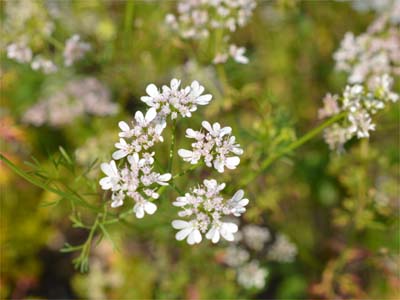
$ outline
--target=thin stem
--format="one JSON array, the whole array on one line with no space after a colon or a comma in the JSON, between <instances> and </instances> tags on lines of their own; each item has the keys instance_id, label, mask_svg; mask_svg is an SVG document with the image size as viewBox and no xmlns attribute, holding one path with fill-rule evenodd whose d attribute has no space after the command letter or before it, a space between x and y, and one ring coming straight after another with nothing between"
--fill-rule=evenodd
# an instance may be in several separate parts
<instances>
[{"instance_id":1,"label":"thin stem","mask_svg":"<svg viewBox=\"0 0 400 300\"><path fill-rule=\"evenodd\" d=\"M299 139L291 143L287 147L280 151L275 154L273 154L268 157L262 162L260 167L259 172L255 172L244 184L245 185L249 184L252 181L261 173L267 169L273 162L285 155L298 148L316 136L326 128L330 126L334 123L343 118L348 114L344 112L334 116L329 119L323 123L319 126L311 130Z\"/></svg>"},{"instance_id":2,"label":"thin stem","mask_svg":"<svg viewBox=\"0 0 400 300\"><path fill-rule=\"evenodd\" d=\"M201 162L195 165L192 165L190 168L186 169L179 173L172 177L174 178L171 179L175 179L180 177L197 168L202 165L203 165L203 162Z\"/></svg>"},{"instance_id":3,"label":"thin stem","mask_svg":"<svg viewBox=\"0 0 400 300\"><path fill-rule=\"evenodd\" d=\"M69 199L73 202L75 202L75 201L92 210L98 212L98 208L92 205L81 198L76 196L51 187L44 183L40 182L15 165L2 154L0 154L0 160L4 162L8 167L18 175L34 185L42 189L58 195L62 197L62 198Z\"/></svg>"},{"instance_id":4,"label":"thin stem","mask_svg":"<svg viewBox=\"0 0 400 300\"><path fill-rule=\"evenodd\" d=\"M125 12L124 25L124 30L126 34L129 34L131 32L133 19L134 13L134 0L128 0L126 4Z\"/></svg>"},{"instance_id":5,"label":"thin stem","mask_svg":"<svg viewBox=\"0 0 400 300\"><path fill-rule=\"evenodd\" d=\"M169 153L168 169L167 167L168 173L171 173L172 169L173 162L174 156L175 147L176 133L176 119L173 120L172 129L171 141Z\"/></svg>"},{"instance_id":6,"label":"thin stem","mask_svg":"<svg viewBox=\"0 0 400 300\"><path fill-rule=\"evenodd\" d=\"M60 50L63 51L64 49L64 44L57 40L51 36L46 36L45 39L56 48L58 49L56 50Z\"/></svg>"}]
</instances>

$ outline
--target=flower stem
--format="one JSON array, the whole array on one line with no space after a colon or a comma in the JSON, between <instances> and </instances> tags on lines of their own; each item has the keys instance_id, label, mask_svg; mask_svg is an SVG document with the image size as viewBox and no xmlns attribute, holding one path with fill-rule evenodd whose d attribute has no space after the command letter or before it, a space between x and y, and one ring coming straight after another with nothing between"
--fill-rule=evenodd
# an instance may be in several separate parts
<instances>
[{"instance_id":1,"label":"flower stem","mask_svg":"<svg viewBox=\"0 0 400 300\"><path fill-rule=\"evenodd\" d=\"M8 167L18 175L23 178L27 181L36 186L42 189L47 191L58 195L63 198L68 199L74 203L76 202L87 208L97 212L100 210L97 207L85 201L83 198L79 197L72 193L68 193L52 187L44 183L43 183L29 175L29 174L21 169L15 165L2 154L0 154L0 160L4 162Z\"/></svg>"},{"instance_id":2,"label":"flower stem","mask_svg":"<svg viewBox=\"0 0 400 300\"><path fill-rule=\"evenodd\" d=\"M134 12L134 0L127 0L125 9L124 28L125 33L128 34L130 33L132 28L132 24Z\"/></svg>"},{"instance_id":3,"label":"flower stem","mask_svg":"<svg viewBox=\"0 0 400 300\"><path fill-rule=\"evenodd\" d=\"M168 173L171 173L172 169L173 162L174 156L175 147L176 131L176 119L173 120L172 129L171 141L169 155L168 169L167 167Z\"/></svg>"},{"instance_id":4,"label":"flower stem","mask_svg":"<svg viewBox=\"0 0 400 300\"><path fill-rule=\"evenodd\" d=\"M264 171L275 161L285 155L298 148L316 136L326 128L330 126L347 115L348 113L344 112L330 118L323 123L317 127L311 130L300 138L290 144L286 147L280 151L267 157L261 164L260 168L258 172L254 172L252 176L245 181L244 185L248 184L255 179L258 175Z\"/></svg>"}]
</instances>

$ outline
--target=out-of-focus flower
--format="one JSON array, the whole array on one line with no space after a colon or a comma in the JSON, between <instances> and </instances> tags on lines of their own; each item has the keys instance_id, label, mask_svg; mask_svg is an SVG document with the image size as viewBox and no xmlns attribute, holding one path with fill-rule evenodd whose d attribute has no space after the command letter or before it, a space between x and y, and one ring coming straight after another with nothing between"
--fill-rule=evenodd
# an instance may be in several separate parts
<instances>
[{"instance_id":1,"label":"out-of-focus flower","mask_svg":"<svg viewBox=\"0 0 400 300\"><path fill-rule=\"evenodd\" d=\"M105 86L96 79L90 77L79 80L74 80L69 82L59 91L47 98L43 99L26 111L23 117L23 121L36 126L40 126L46 123L52 126L59 127L70 123L76 118L85 114L99 115L102 116L115 114L118 110L118 106L110 101L110 92Z\"/></svg>"},{"instance_id":2,"label":"out-of-focus flower","mask_svg":"<svg viewBox=\"0 0 400 300\"><path fill-rule=\"evenodd\" d=\"M393 75L400 75L400 30L398 25L400 18L400 1L393 1L385 13L384 13L370 25L366 32L356 37L352 32L346 33L341 43L340 47L334 54L334 58L336 62L336 68L349 74L348 81L350 84L366 82L368 84L376 77L386 74Z\"/></svg>"},{"instance_id":3,"label":"out-of-focus flower","mask_svg":"<svg viewBox=\"0 0 400 300\"><path fill-rule=\"evenodd\" d=\"M229 54L236 62L245 64L249 61L244 55L245 47L238 47L234 45L228 46L229 42L230 34L239 28L247 24L252 15L257 3L255 0L239 0L241 1L223 0L218 1L210 0L204 0L200 1L194 0L179 0L177 7L178 15L168 14L166 17L166 23L184 39L191 39L200 40L208 38L212 32L216 32L221 35L221 48L219 51L229 52ZM225 63L228 58L228 53L215 53L214 64Z\"/></svg>"},{"instance_id":4,"label":"out-of-focus flower","mask_svg":"<svg viewBox=\"0 0 400 300\"><path fill-rule=\"evenodd\" d=\"M33 60L31 64L32 69L35 70L42 70L44 74L49 74L57 72L58 68L57 67L51 60L47 59L44 58L40 56L36 56Z\"/></svg>"},{"instance_id":5,"label":"out-of-focus flower","mask_svg":"<svg viewBox=\"0 0 400 300\"><path fill-rule=\"evenodd\" d=\"M252 261L247 264L246 264L239 268L237 272L238 272L237 279L239 284L245 288L248 289L254 288L258 289L262 289L265 285L265 280L268 275L268 271L264 268L261 268L258 262L256 261Z\"/></svg>"},{"instance_id":6,"label":"out-of-focus flower","mask_svg":"<svg viewBox=\"0 0 400 300\"><path fill-rule=\"evenodd\" d=\"M271 235L268 229L269 228L259 226L257 225L247 225L242 228L243 239L244 241L250 249L252 249L256 251L261 251L264 247L265 243L269 241L271 237Z\"/></svg>"},{"instance_id":7,"label":"out-of-focus flower","mask_svg":"<svg viewBox=\"0 0 400 300\"><path fill-rule=\"evenodd\" d=\"M249 252L235 245L233 246L229 246L225 251L223 258L223 260L228 266L233 267L238 267L242 265L249 260L250 256Z\"/></svg>"},{"instance_id":8,"label":"out-of-focus flower","mask_svg":"<svg viewBox=\"0 0 400 300\"><path fill-rule=\"evenodd\" d=\"M7 57L16 61L20 63L27 63L31 61L32 59L32 51L26 44L22 43L13 43L7 46Z\"/></svg>"},{"instance_id":9,"label":"out-of-focus flower","mask_svg":"<svg viewBox=\"0 0 400 300\"><path fill-rule=\"evenodd\" d=\"M81 59L91 48L90 44L87 43L82 41L79 35L75 34L70 38L66 41L63 55L64 57L64 63L66 66L70 66L76 61Z\"/></svg>"},{"instance_id":10,"label":"out-of-focus flower","mask_svg":"<svg viewBox=\"0 0 400 300\"><path fill-rule=\"evenodd\" d=\"M294 261L295 257L297 254L297 249L296 245L289 241L289 239L283 234L278 234L275 241L274 242L269 249L268 254L268 258L275 261L289 263Z\"/></svg>"},{"instance_id":11,"label":"out-of-focus flower","mask_svg":"<svg viewBox=\"0 0 400 300\"><path fill-rule=\"evenodd\" d=\"M376 126L372 120L372 115L385 107L387 103L395 102L399 100L399 95L392 91L393 79L389 75L385 74L384 75L376 77L367 85L356 84L346 86L342 96L328 94L324 99L324 106L319 112L319 116L331 116L343 112L347 114L346 117L331 126L324 131L324 137L331 150L343 150L343 145L354 136L358 138L369 138L369 132L375 130Z\"/></svg>"}]
</instances>

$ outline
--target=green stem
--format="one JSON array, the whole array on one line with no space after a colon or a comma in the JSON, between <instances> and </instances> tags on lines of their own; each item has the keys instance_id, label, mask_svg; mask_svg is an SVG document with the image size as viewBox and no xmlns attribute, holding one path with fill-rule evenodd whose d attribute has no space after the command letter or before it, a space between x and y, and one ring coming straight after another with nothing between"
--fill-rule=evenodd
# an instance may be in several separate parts
<instances>
[{"instance_id":1,"label":"green stem","mask_svg":"<svg viewBox=\"0 0 400 300\"><path fill-rule=\"evenodd\" d=\"M275 161L285 155L298 148L316 136L325 129L346 116L348 114L345 112L334 116L329 119L317 127L313 129L304 135L299 139L295 141L290 144L285 148L275 154L273 154L268 157L262 162L260 167L259 172L254 172L252 176L248 179L246 181L244 185L248 184L255 179L258 175L264 171Z\"/></svg>"},{"instance_id":2,"label":"green stem","mask_svg":"<svg viewBox=\"0 0 400 300\"><path fill-rule=\"evenodd\" d=\"M73 194L67 193L57 189L51 187L37 180L15 165L2 154L0 154L0 160L4 162L8 167L18 175L23 178L27 181L40 188L47 191L58 195L62 197L63 198L71 200L73 202L77 202L90 209L97 212L99 211L97 207L90 204L81 198L76 196Z\"/></svg>"},{"instance_id":3,"label":"green stem","mask_svg":"<svg viewBox=\"0 0 400 300\"><path fill-rule=\"evenodd\" d=\"M64 44L57 40L51 36L46 36L45 39L56 48L57 48L57 50L63 51L64 49Z\"/></svg>"},{"instance_id":4,"label":"green stem","mask_svg":"<svg viewBox=\"0 0 400 300\"><path fill-rule=\"evenodd\" d=\"M134 0L127 0L125 11L124 26L124 30L126 34L129 34L131 32L133 19L134 13Z\"/></svg>"},{"instance_id":5,"label":"green stem","mask_svg":"<svg viewBox=\"0 0 400 300\"><path fill-rule=\"evenodd\" d=\"M173 162L174 156L175 147L176 133L176 119L173 120L172 129L171 141L169 153L168 169L167 167L168 173L171 173L172 169Z\"/></svg>"},{"instance_id":6,"label":"green stem","mask_svg":"<svg viewBox=\"0 0 400 300\"><path fill-rule=\"evenodd\" d=\"M179 173L172 177L174 178L171 179L175 179L180 177L186 174L195 169L204 164L205 163L201 162L191 166L190 168L186 169Z\"/></svg>"}]
</instances>

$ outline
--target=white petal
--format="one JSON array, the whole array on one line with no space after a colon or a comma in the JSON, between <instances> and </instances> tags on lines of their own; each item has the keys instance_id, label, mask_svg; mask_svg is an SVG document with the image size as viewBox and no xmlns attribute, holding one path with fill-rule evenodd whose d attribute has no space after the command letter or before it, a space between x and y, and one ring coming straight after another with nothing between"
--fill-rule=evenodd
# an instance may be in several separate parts
<instances>
[{"instance_id":1,"label":"white petal","mask_svg":"<svg viewBox=\"0 0 400 300\"><path fill-rule=\"evenodd\" d=\"M193 156L193 152L185 149L179 149L178 151L178 155L182 157L183 158L191 158Z\"/></svg>"},{"instance_id":2,"label":"white petal","mask_svg":"<svg viewBox=\"0 0 400 300\"><path fill-rule=\"evenodd\" d=\"M157 97L159 94L159 92L157 88L154 84L149 84L146 88L146 92L149 96L153 97Z\"/></svg>"},{"instance_id":3,"label":"white petal","mask_svg":"<svg viewBox=\"0 0 400 300\"><path fill-rule=\"evenodd\" d=\"M111 162L109 163L102 163L100 167L101 167L101 169L106 175L111 177L115 175L112 168L111 163Z\"/></svg>"},{"instance_id":4,"label":"white petal","mask_svg":"<svg viewBox=\"0 0 400 300\"><path fill-rule=\"evenodd\" d=\"M111 207L114 208L118 207L123 205L123 200L121 199L114 201L111 203Z\"/></svg>"},{"instance_id":5,"label":"white petal","mask_svg":"<svg viewBox=\"0 0 400 300\"><path fill-rule=\"evenodd\" d=\"M200 243L202 239L201 235L198 229L194 229L189 235L187 239L187 243L190 245L192 245L196 243Z\"/></svg>"},{"instance_id":6,"label":"white petal","mask_svg":"<svg viewBox=\"0 0 400 300\"><path fill-rule=\"evenodd\" d=\"M212 97L212 95L210 94L206 94L201 96L196 99L196 103L200 105L206 105L211 101Z\"/></svg>"},{"instance_id":7,"label":"white petal","mask_svg":"<svg viewBox=\"0 0 400 300\"><path fill-rule=\"evenodd\" d=\"M176 229L181 229L189 227L189 222L181 220L174 220L173 222L172 220L172 224L171 222L173 228Z\"/></svg>"},{"instance_id":8,"label":"white petal","mask_svg":"<svg viewBox=\"0 0 400 300\"><path fill-rule=\"evenodd\" d=\"M204 121L203 120L202 125L205 129L211 133L212 131L213 133L213 130L210 123L208 121Z\"/></svg>"},{"instance_id":9,"label":"white petal","mask_svg":"<svg viewBox=\"0 0 400 300\"><path fill-rule=\"evenodd\" d=\"M236 157L230 157L226 159L226 167L230 169L235 169L240 162L240 158L235 156Z\"/></svg>"},{"instance_id":10,"label":"white petal","mask_svg":"<svg viewBox=\"0 0 400 300\"><path fill-rule=\"evenodd\" d=\"M180 241L186 238L193 230L193 228L189 227L190 228L185 228L176 233L176 235L175 236L178 241Z\"/></svg>"},{"instance_id":11,"label":"white petal","mask_svg":"<svg viewBox=\"0 0 400 300\"><path fill-rule=\"evenodd\" d=\"M123 131L128 131L130 130L129 126L126 122L122 121L121 120L118 124L119 128Z\"/></svg>"},{"instance_id":12,"label":"white petal","mask_svg":"<svg viewBox=\"0 0 400 300\"><path fill-rule=\"evenodd\" d=\"M112 185L110 177L106 177L102 178L99 182L101 186L101 187L103 190L107 190L112 188Z\"/></svg>"},{"instance_id":13,"label":"white petal","mask_svg":"<svg viewBox=\"0 0 400 300\"><path fill-rule=\"evenodd\" d=\"M135 213L137 218L139 218L139 219L144 217L144 209L142 204L136 204L133 209Z\"/></svg>"},{"instance_id":14,"label":"white petal","mask_svg":"<svg viewBox=\"0 0 400 300\"><path fill-rule=\"evenodd\" d=\"M144 204L144 208L145 212L151 215L154 214L157 209L157 206L153 203L148 201Z\"/></svg>"},{"instance_id":15,"label":"white petal","mask_svg":"<svg viewBox=\"0 0 400 300\"><path fill-rule=\"evenodd\" d=\"M147 112L145 116L145 120L147 124L149 123L156 117L157 113L155 108L150 108Z\"/></svg>"},{"instance_id":16,"label":"white petal","mask_svg":"<svg viewBox=\"0 0 400 300\"><path fill-rule=\"evenodd\" d=\"M243 198L244 192L243 190L238 190L234 195L232 198L233 199L231 200L236 202Z\"/></svg>"},{"instance_id":17,"label":"white petal","mask_svg":"<svg viewBox=\"0 0 400 300\"><path fill-rule=\"evenodd\" d=\"M172 175L170 173L167 173L163 174L158 177L158 181L169 181L171 179Z\"/></svg>"},{"instance_id":18,"label":"white petal","mask_svg":"<svg viewBox=\"0 0 400 300\"><path fill-rule=\"evenodd\" d=\"M135 114L135 119L139 124L143 124L144 122L144 117L142 112L141 111L137 111Z\"/></svg>"},{"instance_id":19,"label":"white petal","mask_svg":"<svg viewBox=\"0 0 400 300\"><path fill-rule=\"evenodd\" d=\"M120 150L115 151L112 155L113 159L119 160L120 159L128 155L128 151L122 149Z\"/></svg>"}]
</instances>

